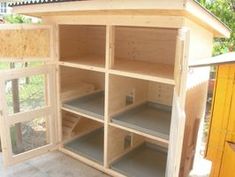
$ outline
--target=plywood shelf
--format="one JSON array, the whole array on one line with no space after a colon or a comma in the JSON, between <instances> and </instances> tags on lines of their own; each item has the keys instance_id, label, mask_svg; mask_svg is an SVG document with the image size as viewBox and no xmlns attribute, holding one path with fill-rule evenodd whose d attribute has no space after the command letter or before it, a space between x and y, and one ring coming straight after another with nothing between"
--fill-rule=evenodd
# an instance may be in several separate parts
<instances>
[{"instance_id":1,"label":"plywood shelf","mask_svg":"<svg viewBox=\"0 0 235 177\"><path fill-rule=\"evenodd\" d=\"M75 153L87 158L100 164L103 164L103 157L104 151L103 153L104 145L104 132L103 128L100 128L90 133L78 138L71 141L65 144L64 147L69 150Z\"/></svg>"},{"instance_id":2,"label":"plywood shelf","mask_svg":"<svg viewBox=\"0 0 235 177\"><path fill-rule=\"evenodd\" d=\"M171 107L158 104L150 102L146 102L129 110L125 111L124 112L112 117L112 121L115 125L116 124L148 134L167 140L169 140L169 136L171 119Z\"/></svg>"},{"instance_id":3,"label":"plywood shelf","mask_svg":"<svg viewBox=\"0 0 235 177\"><path fill-rule=\"evenodd\" d=\"M84 82L77 82L76 84L68 85L63 85L63 86L60 91L61 91L61 99L62 101L69 100L75 97L79 97L84 95L88 95L86 94L94 92L95 88L96 87L92 84Z\"/></svg>"},{"instance_id":4,"label":"plywood shelf","mask_svg":"<svg viewBox=\"0 0 235 177\"><path fill-rule=\"evenodd\" d=\"M148 143L144 143L144 144L138 147L112 164L111 167L114 170L126 176L131 177L144 177L142 176L149 177L163 177L165 176L167 157L167 152L164 148Z\"/></svg>"},{"instance_id":5,"label":"plywood shelf","mask_svg":"<svg viewBox=\"0 0 235 177\"><path fill-rule=\"evenodd\" d=\"M175 84L174 77L174 66L160 63L156 63L146 62L135 60L123 60L117 59L119 60L115 60L115 64L112 68L111 73L114 74L131 77L136 78L141 78L147 80L159 82L173 85Z\"/></svg>"},{"instance_id":6,"label":"plywood shelf","mask_svg":"<svg viewBox=\"0 0 235 177\"><path fill-rule=\"evenodd\" d=\"M88 117L91 116L101 120L105 119L104 118L104 91L97 91L99 92L92 93L85 96L70 100L63 103L63 108L67 110L70 110L74 112L81 113Z\"/></svg>"},{"instance_id":7,"label":"plywood shelf","mask_svg":"<svg viewBox=\"0 0 235 177\"><path fill-rule=\"evenodd\" d=\"M74 58L70 58L65 60L61 59L59 63L60 65L65 66L88 70L100 72L105 72L105 60L106 59L95 56L84 56L86 57Z\"/></svg>"}]
</instances>

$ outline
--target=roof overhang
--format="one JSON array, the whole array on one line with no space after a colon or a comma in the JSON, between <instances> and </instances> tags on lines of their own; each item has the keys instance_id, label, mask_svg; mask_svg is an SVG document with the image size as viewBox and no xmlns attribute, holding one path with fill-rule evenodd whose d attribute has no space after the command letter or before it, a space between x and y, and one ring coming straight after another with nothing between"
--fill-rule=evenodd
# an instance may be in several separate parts
<instances>
[{"instance_id":1,"label":"roof overhang","mask_svg":"<svg viewBox=\"0 0 235 177\"><path fill-rule=\"evenodd\" d=\"M217 18L211 13L204 8L198 3L193 0L174 0L176 1L168 0L148 0L140 1L136 2L136 0L100 0L97 1L93 0L85 1L74 1L55 3L36 4L17 6L13 7L13 12L16 13L33 16L40 17L62 15L77 15L86 13L93 14L101 13L102 14L129 14L140 14L142 13L146 15L162 15L179 16L183 16L190 19L203 26L209 30L213 33L215 37L230 37L231 30Z\"/></svg>"},{"instance_id":2,"label":"roof overhang","mask_svg":"<svg viewBox=\"0 0 235 177\"><path fill-rule=\"evenodd\" d=\"M190 63L189 62L189 67L193 68L197 67L201 67L214 66L226 64L234 64L235 62L235 52L231 52L229 53L228 53L217 56L205 59L197 60L195 60Z\"/></svg>"}]
</instances>

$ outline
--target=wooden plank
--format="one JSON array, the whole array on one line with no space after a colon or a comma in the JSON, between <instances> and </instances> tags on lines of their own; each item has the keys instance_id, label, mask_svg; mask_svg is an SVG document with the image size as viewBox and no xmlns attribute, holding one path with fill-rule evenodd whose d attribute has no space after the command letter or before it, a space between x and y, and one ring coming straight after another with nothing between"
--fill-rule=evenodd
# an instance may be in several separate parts
<instances>
[{"instance_id":1,"label":"wooden plank","mask_svg":"<svg viewBox=\"0 0 235 177\"><path fill-rule=\"evenodd\" d=\"M180 98L181 97L177 96L177 93L174 93L174 98L172 108L171 124L170 135L169 145L168 156L166 171L166 177L178 177L180 172L180 165L183 146L183 139L184 135L185 125L186 118L184 110L181 105Z\"/></svg>"},{"instance_id":2,"label":"wooden plank","mask_svg":"<svg viewBox=\"0 0 235 177\"><path fill-rule=\"evenodd\" d=\"M230 177L234 176L234 171L235 155L235 144L233 143L227 142L225 146L225 148L222 161L222 165L220 169L220 173L219 177L225 177L232 176Z\"/></svg>"},{"instance_id":3,"label":"wooden plank","mask_svg":"<svg viewBox=\"0 0 235 177\"><path fill-rule=\"evenodd\" d=\"M208 141L206 154L206 158L212 161L212 167L211 176L217 176L219 175L223 152L226 139L227 129L228 123L228 119L230 112L231 101L233 84L233 75L231 71L230 65L219 66L217 73L215 92L212 111L211 119L210 124L210 128Z\"/></svg>"},{"instance_id":4,"label":"wooden plank","mask_svg":"<svg viewBox=\"0 0 235 177\"><path fill-rule=\"evenodd\" d=\"M26 7L24 6L18 7L14 7L14 13L21 13L25 14L30 13L54 12L67 11L94 11L101 10L99 11L108 10L112 10L133 9L182 9L183 7L183 0L178 0L173 2L170 0L165 0L164 2L160 0L155 0L141 1L137 3L133 0L112 1L106 0L99 0L99 2L94 1L76 2L68 2L52 4L48 4L36 5L30 5Z\"/></svg>"},{"instance_id":5,"label":"wooden plank","mask_svg":"<svg viewBox=\"0 0 235 177\"><path fill-rule=\"evenodd\" d=\"M74 111L70 109L63 107L61 109L68 112L78 115L82 116L95 121L99 122L104 123L104 120L100 119L96 117L85 114L77 111Z\"/></svg>"},{"instance_id":6,"label":"wooden plank","mask_svg":"<svg viewBox=\"0 0 235 177\"><path fill-rule=\"evenodd\" d=\"M104 14L104 12L111 11L112 13L125 14L125 13L132 14L146 15L145 11L151 11L147 13L148 14L163 15L180 16L188 18L203 26L209 30L214 33L215 36L224 36L228 37L231 31L223 23L210 13L198 3L192 0L186 0L188 1L180 0L172 2L168 0L163 2L159 0L157 1L149 0L140 2L137 4L132 0L128 0L119 2L104 0L97 2L73 2L50 4L45 4L34 6L36 5L14 7L14 12L26 14L41 17L39 16L64 15L83 15L96 14L94 15ZM105 15L110 15L109 13ZM122 4L125 3L125 6Z\"/></svg>"},{"instance_id":7,"label":"wooden plank","mask_svg":"<svg viewBox=\"0 0 235 177\"><path fill-rule=\"evenodd\" d=\"M131 70L132 69L127 69L127 71L123 71L118 69L112 69L108 71L110 72L109 73L114 75L121 76L126 76L126 77L139 79L140 78L144 80L150 81L159 82L164 84L175 85L175 83L174 79L165 77L160 74L161 76L155 74L159 72L157 70L153 70L156 71L152 73L155 75L151 75L139 73L130 72ZM129 64L130 65L125 64L123 65L127 68L133 68L132 64L133 64L132 62L128 62ZM147 65L146 64L147 63L139 63L138 61L138 67L141 67L142 65L143 64ZM160 70L164 70L164 66L163 68L159 66L157 67L162 69ZM134 62L134 68L136 67L136 62ZM147 72L147 69L143 69L144 71ZM147 64L148 66L149 65L150 67L150 64ZM124 63L126 63L125 61Z\"/></svg>"},{"instance_id":8,"label":"wooden plank","mask_svg":"<svg viewBox=\"0 0 235 177\"><path fill-rule=\"evenodd\" d=\"M188 34L186 35L185 52L186 57L183 62L184 73L181 82L181 94L182 102L184 102L186 117L187 117L186 122L185 128L184 143L182 152L183 152L182 156L181 165L180 176L188 176L192 168L193 160L194 158L192 150L196 149L196 145L194 138L196 137L195 134L197 134L198 130L195 130L194 124L200 119L204 117L206 107L207 93L210 67L198 68L192 68L189 70L188 65L191 61L198 60L205 58L211 57L213 40L213 34L196 23L189 20L185 20L185 25L188 30ZM195 148L191 148L194 144ZM197 50L194 50L196 46Z\"/></svg>"},{"instance_id":9,"label":"wooden plank","mask_svg":"<svg viewBox=\"0 0 235 177\"><path fill-rule=\"evenodd\" d=\"M71 24L90 25L101 25L122 26L129 26L150 27L171 28L175 29L176 28L181 28L184 24L184 18L179 16L164 16L158 15L154 16L150 14L151 15L132 15L132 13L127 15L122 15L118 14L112 15L93 15L89 14L82 16L84 15L73 15L69 16L63 15L58 15L46 17L46 18L59 24L68 24L73 25Z\"/></svg>"}]
</instances>

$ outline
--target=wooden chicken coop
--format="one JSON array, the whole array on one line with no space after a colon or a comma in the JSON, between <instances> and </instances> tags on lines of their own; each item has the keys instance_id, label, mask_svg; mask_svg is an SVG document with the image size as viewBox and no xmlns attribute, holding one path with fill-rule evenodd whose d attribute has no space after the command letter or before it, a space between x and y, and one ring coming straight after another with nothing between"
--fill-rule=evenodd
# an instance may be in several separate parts
<instances>
[{"instance_id":1,"label":"wooden chicken coop","mask_svg":"<svg viewBox=\"0 0 235 177\"><path fill-rule=\"evenodd\" d=\"M15 13L38 17L42 18L42 24L28 25L0 25L0 61L5 62L39 62L38 66L1 71L0 84L1 136L4 161L5 165L12 165L53 150L59 150L95 168L113 176L146 177L173 177L184 176L191 168L190 164L194 156L196 123L203 116L205 109L209 67L188 69L191 62L200 61L211 56L214 37L226 37L230 36L230 30L214 16L207 11L196 2L191 0L142 0L138 1L130 0L92 0L88 1L51 1L16 3L12 5ZM30 106L23 106L30 99L23 99L23 94L19 95L18 103L20 107L17 112L12 110L10 101L14 94L8 81L17 82L21 86L27 81L23 78L29 78L30 82L39 81L44 86L36 92L44 95L40 101L31 100ZM45 141L30 148L25 147L24 143L17 149L17 142L13 137L17 136L24 127L32 126L37 123L46 130ZM18 87L18 92L22 92L22 87ZM43 118L45 125L39 124ZM23 122L32 122L26 126ZM41 132L43 128L33 131Z\"/></svg>"}]
</instances>

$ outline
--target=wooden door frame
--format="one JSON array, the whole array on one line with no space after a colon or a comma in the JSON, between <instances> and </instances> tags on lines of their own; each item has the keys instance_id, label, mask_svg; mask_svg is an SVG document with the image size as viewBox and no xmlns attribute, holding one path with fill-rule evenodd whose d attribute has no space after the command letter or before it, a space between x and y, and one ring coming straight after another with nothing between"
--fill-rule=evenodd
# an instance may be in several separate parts
<instances>
[{"instance_id":1,"label":"wooden door frame","mask_svg":"<svg viewBox=\"0 0 235 177\"><path fill-rule=\"evenodd\" d=\"M4 165L7 166L15 164L31 158L47 152L55 148L57 143L56 134L56 114L57 116L56 107L56 96L55 89L56 91L55 83L56 85L55 76L55 65L43 65L43 66L32 68L18 69L3 71L1 72L0 85L0 111L0 127L2 144L2 148L4 161ZM34 75L38 75L40 74L45 74L47 82L45 86L48 91L48 105L42 108L37 109L24 112L17 113L12 115L8 115L7 111L7 107L5 97L5 81ZM32 120L41 116L45 116L49 120L48 132L50 136L50 143L45 146L40 147L17 155L13 156L12 149L10 134L10 126L16 123Z\"/></svg>"}]
</instances>

